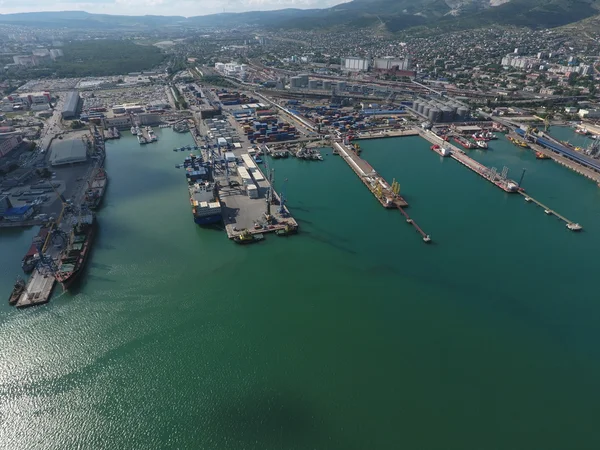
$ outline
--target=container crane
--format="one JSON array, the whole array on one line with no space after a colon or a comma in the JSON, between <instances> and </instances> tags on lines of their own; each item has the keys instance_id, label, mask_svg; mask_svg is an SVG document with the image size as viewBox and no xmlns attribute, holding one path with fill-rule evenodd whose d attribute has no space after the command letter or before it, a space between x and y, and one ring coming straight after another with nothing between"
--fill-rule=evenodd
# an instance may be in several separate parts
<instances>
[{"instance_id":1,"label":"container crane","mask_svg":"<svg viewBox=\"0 0 600 450\"><path fill-rule=\"evenodd\" d=\"M286 187L288 179L286 178L284 181L281 192L280 198L280 202L279 213L282 215L286 215L285 204L287 200L286 195Z\"/></svg>"}]
</instances>

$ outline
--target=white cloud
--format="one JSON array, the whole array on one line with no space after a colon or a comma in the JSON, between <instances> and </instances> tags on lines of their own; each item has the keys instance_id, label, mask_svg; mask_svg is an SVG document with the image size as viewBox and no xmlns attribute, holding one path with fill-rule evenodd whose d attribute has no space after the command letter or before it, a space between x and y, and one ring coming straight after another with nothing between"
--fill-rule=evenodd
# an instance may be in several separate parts
<instances>
[{"instance_id":1,"label":"white cloud","mask_svg":"<svg viewBox=\"0 0 600 450\"><path fill-rule=\"evenodd\" d=\"M52 2L45 0L18 0L12 1L0 0L0 14L6 14L20 12L55 11L71 11L76 10L97 13L121 15L165 15L192 16L226 12L240 12L258 10L270 10L288 8L322 8L341 3L347 0L194 0L59 0Z\"/></svg>"}]
</instances>

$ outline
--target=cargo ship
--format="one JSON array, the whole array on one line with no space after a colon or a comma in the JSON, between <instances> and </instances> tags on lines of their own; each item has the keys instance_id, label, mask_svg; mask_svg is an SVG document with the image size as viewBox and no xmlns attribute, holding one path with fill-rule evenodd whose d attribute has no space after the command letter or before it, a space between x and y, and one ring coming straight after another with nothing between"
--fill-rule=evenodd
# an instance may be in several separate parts
<instances>
[{"instance_id":1,"label":"cargo ship","mask_svg":"<svg viewBox=\"0 0 600 450\"><path fill-rule=\"evenodd\" d=\"M47 227L41 227L37 235L33 238L32 243L29 249L23 258L21 265L24 273L28 274L32 272L35 268L40 259L39 254L39 250L41 250L46 240L49 230Z\"/></svg>"},{"instance_id":2,"label":"cargo ship","mask_svg":"<svg viewBox=\"0 0 600 450\"><path fill-rule=\"evenodd\" d=\"M85 196L85 200L87 204L90 209L94 210L99 207L102 201L105 192L108 179L105 171L103 168L99 168L91 182L89 182L88 190L86 192Z\"/></svg>"},{"instance_id":3,"label":"cargo ship","mask_svg":"<svg viewBox=\"0 0 600 450\"><path fill-rule=\"evenodd\" d=\"M20 278L18 278L13 287L13 289L10 295L9 300L9 305L13 305L17 303L21 295L25 289L26 285L24 280Z\"/></svg>"},{"instance_id":4,"label":"cargo ship","mask_svg":"<svg viewBox=\"0 0 600 450\"><path fill-rule=\"evenodd\" d=\"M460 136L456 136L452 139L454 139L454 141L462 146L467 149L471 149L475 148L475 144L472 143L472 142L465 138Z\"/></svg>"},{"instance_id":5,"label":"cargo ship","mask_svg":"<svg viewBox=\"0 0 600 450\"><path fill-rule=\"evenodd\" d=\"M207 181L193 183L189 186L190 200L194 221L197 225L207 225L219 223L222 221L222 208L217 196L217 189L215 185Z\"/></svg>"},{"instance_id":6,"label":"cargo ship","mask_svg":"<svg viewBox=\"0 0 600 450\"><path fill-rule=\"evenodd\" d=\"M72 230L68 245L62 254L58 265L58 269L55 275L56 280L62 285L64 290L68 289L78 278L82 273L92 247L97 225L96 216L92 213L88 213L78 218Z\"/></svg>"}]
</instances>

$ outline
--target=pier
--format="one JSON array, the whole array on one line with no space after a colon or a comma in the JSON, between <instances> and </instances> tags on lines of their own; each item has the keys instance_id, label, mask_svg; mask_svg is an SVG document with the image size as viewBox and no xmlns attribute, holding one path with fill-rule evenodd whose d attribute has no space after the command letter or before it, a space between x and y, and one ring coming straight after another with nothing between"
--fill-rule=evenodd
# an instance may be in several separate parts
<instances>
[{"instance_id":1,"label":"pier","mask_svg":"<svg viewBox=\"0 0 600 450\"><path fill-rule=\"evenodd\" d=\"M22 308L32 306L40 305L48 302L56 282L53 274L46 271L43 273L36 269L30 278L25 289L16 303L16 308Z\"/></svg>"},{"instance_id":2,"label":"pier","mask_svg":"<svg viewBox=\"0 0 600 450\"><path fill-rule=\"evenodd\" d=\"M518 184L514 181L503 177L493 170L467 156L465 152L454 145L440 138L432 132L424 130L419 130L419 135L433 144L446 147L452 150L450 157L479 175L497 187L508 193L514 193L518 191ZM441 150L431 149L442 156Z\"/></svg>"},{"instance_id":3,"label":"pier","mask_svg":"<svg viewBox=\"0 0 600 450\"><path fill-rule=\"evenodd\" d=\"M399 195L395 194L387 181L382 177L365 161L344 145L338 142L334 142L333 146L341 156L378 200L383 207L388 208L405 207L409 204Z\"/></svg>"},{"instance_id":4,"label":"pier","mask_svg":"<svg viewBox=\"0 0 600 450\"><path fill-rule=\"evenodd\" d=\"M565 222L567 228L572 231L579 231L583 229L581 225L568 219L562 215L553 210L549 207L532 197L528 195L523 192L518 192L524 196L525 201L533 203L540 207L544 209L544 211L547 215L551 215L555 216L564 222Z\"/></svg>"},{"instance_id":5,"label":"pier","mask_svg":"<svg viewBox=\"0 0 600 450\"><path fill-rule=\"evenodd\" d=\"M376 139L389 138L411 136L419 136L419 131L411 128L412 129L398 130L393 130L382 132L369 132L369 134L364 134L364 133L354 137L353 140L363 140Z\"/></svg>"},{"instance_id":6,"label":"pier","mask_svg":"<svg viewBox=\"0 0 600 450\"><path fill-rule=\"evenodd\" d=\"M333 147L358 176L385 209L396 208L405 216L407 223L413 226L418 233L422 236L424 242L431 243L431 237L421 229L415 221L402 209L409 205L399 194L397 194L386 180L382 177L365 161L344 145L338 142L333 142Z\"/></svg>"}]
</instances>

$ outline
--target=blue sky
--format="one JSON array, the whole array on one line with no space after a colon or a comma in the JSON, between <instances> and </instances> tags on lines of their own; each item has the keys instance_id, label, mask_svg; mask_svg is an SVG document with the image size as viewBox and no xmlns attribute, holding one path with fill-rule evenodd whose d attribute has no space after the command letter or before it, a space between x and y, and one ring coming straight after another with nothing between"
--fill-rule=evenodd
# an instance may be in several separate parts
<instances>
[{"instance_id":1,"label":"blue sky","mask_svg":"<svg viewBox=\"0 0 600 450\"><path fill-rule=\"evenodd\" d=\"M23 12L79 10L94 13L136 15L172 15L191 16L225 12L237 12L259 10L269 10L287 8L325 8L348 0L55 0L0 0L0 14Z\"/></svg>"}]
</instances>

